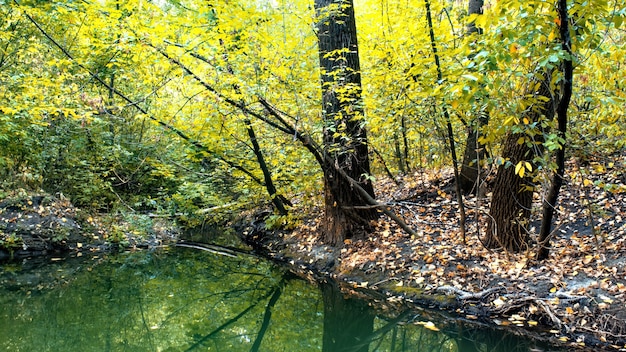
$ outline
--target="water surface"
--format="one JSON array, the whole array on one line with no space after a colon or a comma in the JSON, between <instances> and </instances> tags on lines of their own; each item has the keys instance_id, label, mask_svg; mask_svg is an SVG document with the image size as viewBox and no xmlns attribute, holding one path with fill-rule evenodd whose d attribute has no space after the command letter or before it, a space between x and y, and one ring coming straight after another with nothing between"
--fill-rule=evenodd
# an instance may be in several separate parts
<instances>
[{"instance_id":1,"label":"water surface","mask_svg":"<svg viewBox=\"0 0 626 352\"><path fill-rule=\"evenodd\" d=\"M424 321L424 313L406 313L396 320L394 314L375 313L365 301L353 298L346 299L333 284L314 285L294 277L282 268L264 260L245 255L234 258L186 248L173 248L165 251L126 253L93 258L31 261L3 264L0 268L0 350L5 351L330 351L530 351L551 349L532 341L494 330L483 330L434 321L435 330L413 322Z\"/></svg>"}]
</instances>

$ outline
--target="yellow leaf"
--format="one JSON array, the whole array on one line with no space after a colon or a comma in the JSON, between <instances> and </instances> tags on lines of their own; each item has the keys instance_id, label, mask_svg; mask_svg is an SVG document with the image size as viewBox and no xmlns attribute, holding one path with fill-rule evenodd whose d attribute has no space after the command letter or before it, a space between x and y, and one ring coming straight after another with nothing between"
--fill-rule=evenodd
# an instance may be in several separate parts
<instances>
[{"instance_id":1,"label":"yellow leaf","mask_svg":"<svg viewBox=\"0 0 626 352\"><path fill-rule=\"evenodd\" d=\"M523 178L524 176L525 170L523 162L520 161L515 167L515 174L516 174Z\"/></svg>"},{"instance_id":2,"label":"yellow leaf","mask_svg":"<svg viewBox=\"0 0 626 352\"><path fill-rule=\"evenodd\" d=\"M552 41L556 38L556 34L553 30L549 35L548 37L548 41Z\"/></svg>"},{"instance_id":3,"label":"yellow leaf","mask_svg":"<svg viewBox=\"0 0 626 352\"><path fill-rule=\"evenodd\" d=\"M439 331L439 327L438 329L433 322L429 321L427 323L423 323L420 325L422 325L427 329L434 331Z\"/></svg>"},{"instance_id":4,"label":"yellow leaf","mask_svg":"<svg viewBox=\"0 0 626 352\"><path fill-rule=\"evenodd\" d=\"M532 171L532 165L531 163L526 161L527 162L524 162L525 167L528 171Z\"/></svg>"},{"instance_id":5,"label":"yellow leaf","mask_svg":"<svg viewBox=\"0 0 626 352\"><path fill-rule=\"evenodd\" d=\"M552 287L550 290L550 293L554 293L558 290L557 289L556 287Z\"/></svg>"},{"instance_id":6,"label":"yellow leaf","mask_svg":"<svg viewBox=\"0 0 626 352\"><path fill-rule=\"evenodd\" d=\"M478 15L475 21L474 22L476 26L481 28L485 28L487 24L487 19L489 18L485 15Z\"/></svg>"},{"instance_id":7,"label":"yellow leaf","mask_svg":"<svg viewBox=\"0 0 626 352\"><path fill-rule=\"evenodd\" d=\"M566 313L569 314L573 314L574 312L574 310L570 307L566 307Z\"/></svg>"}]
</instances>

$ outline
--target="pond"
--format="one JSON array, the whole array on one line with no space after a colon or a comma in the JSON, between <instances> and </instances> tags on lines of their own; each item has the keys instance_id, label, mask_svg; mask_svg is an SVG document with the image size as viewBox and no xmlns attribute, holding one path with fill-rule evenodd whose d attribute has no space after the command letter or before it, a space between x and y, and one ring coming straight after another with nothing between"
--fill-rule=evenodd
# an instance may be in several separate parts
<instances>
[{"instance_id":1,"label":"pond","mask_svg":"<svg viewBox=\"0 0 626 352\"><path fill-rule=\"evenodd\" d=\"M537 342L495 330L466 327L460 322L453 324L428 320L427 311L384 314L373 310L365 300L344 297L334 284L315 285L295 277L283 268L265 260L248 255L230 257L187 248L171 248L165 250L103 255L86 258L51 258L0 265L0 350L9 351L399 351L547 351L556 350Z\"/></svg>"}]
</instances>

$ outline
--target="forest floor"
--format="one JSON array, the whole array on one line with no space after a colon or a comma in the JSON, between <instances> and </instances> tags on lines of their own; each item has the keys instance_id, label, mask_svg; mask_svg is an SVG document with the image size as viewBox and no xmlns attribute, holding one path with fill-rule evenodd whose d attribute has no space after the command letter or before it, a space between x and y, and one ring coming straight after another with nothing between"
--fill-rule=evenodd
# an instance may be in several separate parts
<instances>
[{"instance_id":1,"label":"forest floor","mask_svg":"<svg viewBox=\"0 0 626 352\"><path fill-rule=\"evenodd\" d=\"M465 197L465 203L468 215L465 239L461 235L456 197L451 191L451 172L418 173L404 177L396 183L389 180L377 180L377 197L402 217L417 234L412 236L403 231L390 219L384 216L374 223L375 231L367 238L346 240L343 246L333 247L320 245L320 228L321 210L315 208L310 219L294 231L278 234L263 244L275 258L285 260L303 271L312 270L333 277L355 289L370 289L385 294L388 300L399 300L445 309L464 319L539 334L549 340L584 349L626 350L626 173L626 155L616 155L614 159L581 163L570 162L555 217L555 227L549 259L536 262L536 245L521 254L485 248L482 244L488 213L488 199ZM527 226L531 239L535 239L540 224L536 220ZM532 217L538 220L540 212L540 199L538 195Z\"/></svg>"}]
</instances>

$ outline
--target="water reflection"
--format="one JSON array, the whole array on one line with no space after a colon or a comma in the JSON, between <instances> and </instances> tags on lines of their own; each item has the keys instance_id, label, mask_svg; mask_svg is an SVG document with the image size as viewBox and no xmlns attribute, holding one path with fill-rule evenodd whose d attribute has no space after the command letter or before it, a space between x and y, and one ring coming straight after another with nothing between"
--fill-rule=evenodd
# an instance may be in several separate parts
<instances>
[{"instance_id":1,"label":"water reflection","mask_svg":"<svg viewBox=\"0 0 626 352\"><path fill-rule=\"evenodd\" d=\"M364 352L369 351L369 343L374 330L374 320L375 316L366 302L355 298L345 298L338 286L332 282L327 282L320 285L324 304L323 335L322 350L326 352L337 351Z\"/></svg>"},{"instance_id":2,"label":"water reflection","mask_svg":"<svg viewBox=\"0 0 626 352\"><path fill-rule=\"evenodd\" d=\"M60 261L25 267L14 264L0 266L0 350L17 351L326 351L523 351L538 347L534 342L489 331L466 329L461 325L439 325L440 333L409 323L417 314L408 312L398 317L384 317L376 314L365 301L353 298L345 299L343 294L332 282L316 286L295 278L285 270L257 258L239 255L233 258L189 249L178 248L165 252L132 253L77 262Z\"/></svg>"}]
</instances>

